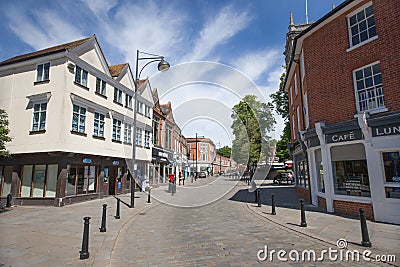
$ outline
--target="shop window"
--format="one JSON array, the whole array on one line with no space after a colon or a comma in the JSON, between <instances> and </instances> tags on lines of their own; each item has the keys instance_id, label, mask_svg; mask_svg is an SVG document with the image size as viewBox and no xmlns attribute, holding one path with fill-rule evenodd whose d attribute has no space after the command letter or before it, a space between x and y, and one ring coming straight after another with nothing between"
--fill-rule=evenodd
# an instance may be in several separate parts
<instances>
[{"instance_id":1,"label":"shop window","mask_svg":"<svg viewBox=\"0 0 400 267\"><path fill-rule=\"evenodd\" d=\"M33 190L32 197L43 197L44 195L44 190L46 175L46 165L35 165L34 169L33 182Z\"/></svg>"},{"instance_id":2,"label":"shop window","mask_svg":"<svg viewBox=\"0 0 400 267\"><path fill-rule=\"evenodd\" d=\"M346 160L342 161L332 161L333 170L333 174L334 186L335 194L342 195L360 196L365 197L370 197L370 190L368 173L366 160Z\"/></svg>"},{"instance_id":3,"label":"shop window","mask_svg":"<svg viewBox=\"0 0 400 267\"><path fill-rule=\"evenodd\" d=\"M109 175L109 169L110 168L106 167L104 169L104 174L103 183L108 183Z\"/></svg>"},{"instance_id":4,"label":"shop window","mask_svg":"<svg viewBox=\"0 0 400 267\"><path fill-rule=\"evenodd\" d=\"M385 181L384 181L386 185L390 184L394 186L385 186L386 197L389 198L400 198L400 151L395 151L397 152L386 152L382 153L384 167L385 177L384 176Z\"/></svg>"},{"instance_id":5,"label":"shop window","mask_svg":"<svg viewBox=\"0 0 400 267\"><path fill-rule=\"evenodd\" d=\"M2 194L0 195L5 196L6 196L11 192L12 176L13 167L11 166L0 166L0 179L1 183L0 183L2 190L1 189Z\"/></svg>"},{"instance_id":6,"label":"shop window","mask_svg":"<svg viewBox=\"0 0 400 267\"><path fill-rule=\"evenodd\" d=\"M307 188L309 187L308 180L308 165L307 161L303 160L303 161L296 162L296 183L299 187L300 186Z\"/></svg>"},{"instance_id":7,"label":"shop window","mask_svg":"<svg viewBox=\"0 0 400 267\"><path fill-rule=\"evenodd\" d=\"M55 197L56 195L56 191L58 175L58 164L52 164L47 166L47 170L46 187L45 197Z\"/></svg>"},{"instance_id":8,"label":"shop window","mask_svg":"<svg viewBox=\"0 0 400 267\"><path fill-rule=\"evenodd\" d=\"M317 149L315 152L315 162L317 178L317 182L318 192L320 192L325 193L324 178L324 173L322 161L321 149Z\"/></svg>"},{"instance_id":9,"label":"shop window","mask_svg":"<svg viewBox=\"0 0 400 267\"><path fill-rule=\"evenodd\" d=\"M24 165L23 167L22 174L21 189L20 193L21 197L29 197L31 196L32 178L33 169L33 165Z\"/></svg>"},{"instance_id":10,"label":"shop window","mask_svg":"<svg viewBox=\"0 0 400 267\"><path fill-rule=\"evenodd\" d=\"M68 165L67 170L68 168L68 177L66 191L66 195L77 195L97 192L96 166L92 165L78 166L72 166Z\"/></svg>"}]
</instances>

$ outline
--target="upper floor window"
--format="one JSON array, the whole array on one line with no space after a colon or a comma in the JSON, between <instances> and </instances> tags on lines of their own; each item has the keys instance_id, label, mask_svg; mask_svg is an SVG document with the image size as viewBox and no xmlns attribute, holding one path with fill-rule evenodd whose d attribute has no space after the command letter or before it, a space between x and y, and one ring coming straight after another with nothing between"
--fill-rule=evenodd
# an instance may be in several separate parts
<instances>
[{"instance_id":1,"label":"upper floor window","mask_svg":"<svg viewBox=\"0 0 400 267\"><path fill-rule=\"evenodd\" d=\"M80 67L78 66L76 66L75 71L75 82L83 86L87 87L88 83L88 72Z\"/></svg>"},{"instance_id":2,"label":"upper floor window","mask_svg":"<svg viewBox=\"0 0 400 267\"><path fill-rule=\"evenodd\" d=\"M289 91L290 97L290 104L293 105L293 90L291 86Z\"/></svg>"},{"instance_id":3,"label":"upper floor window","mask_svg":"<svg viewBox=\"0 0 400 267\"><path fill-rule=\"evenodd\" d=\"M114 102L118 103L122 105L122 90L117 89L119 88L114 88Z\"/></svg>"},{"instance_id":4,"label":"upper floor window","mask_svg":"<svg viewBox=\"0 0 400 267\"><path fill-rule=\"evenodd\" d=\"M153 117L153 124L152 122L153 128L153 142L156 146L158 143L158 131L159 127L160 119L156 117Z\"/></svg>"},{"instance_id":5,"label":"upper floor window","mask_svg":"<svg viewBox=\"0 0 400 267\"><path fill-rule=\"evenodd\" d=\"M81 107L77 105L73 105L73 110L72 127L72 131L84 133L85 131L86 112L86 108Z\"/></svg>"},{"instance_id":6,"label":"upper floor window","mask_svg":"<svg viewBox=\"0 0 400 267\"><path fill-rule=\"evenodd\" d=\"M107 83L103 80L99 78L96 78L96 93L100 94L104 96L106 95L106 85Z\"/></svg>"},{"instance_id":7,"label":"upper floor window","mask_svg":"<svg viewBox=\"0 0 400 267\"><path fill-rule=\"evenodd\" d=\"M113 125L112 140L117 141L121 141L121 124L122 124L121 120L115 119L113 119Z\"/></svg>"},{"instance_id":8,"label":"upper floor window","mask_svg":"<svg viewBox=\"0 0 400 267\"><path fill-rule=\"evenodd\" d=\"M33 105L33 116L32 131L38 131L45 130L46 119L47 103L37 103Z\"/></svg>"},{"instance_id":9,"label":"upper floor window","mask_svg":"<svg viewBox=\"0 0 400 267\"><path fill-rule=\"evenodd\" d=\"M146 130L145 131L144 147L146 148L150 148L151 132Z\"/></svg>"},{"instance_id":10,"label":"upper floor window","mask_svg":"<svg viewBox=\"0 0 400 267\"><path fill-rule=\"evenodd\" d=\"M302 83L305 75L305 70L304 55L304 50L302 50L301 55L301 60L300 62L301 66L300 64L301 69L301 73L302 81Z\"/></svg>"},{"instance_id":11,"label":"upper floor window","mask_svg":"<svg viewBox=\"0 0 400 267\"><path fill-rule=\"evenodd\" d=\"M138 101L137 104L137 112L141 114L143 114L143 103L142 103Z\"/></svg>"},{"instance_id":12,"label":"upper floor window","mask_svg":"<svg viewBox=\"0 0 400 267\"><path fill-rule=\"evenodd\" d=\"M132 108L132 96L127 94L126 93L125 102L125 107L130 108Z\"/></svg>"},{"instance_id":13,"label":"upper floor window","mask_svg":"<svg viewBox=\"0 0 400 267\"><path fill-rule=\"evenodd\" d=\"M36 82L45 81L49 80L49 75L50 63L48 62L46 63L38 64L36 70L37 68L37 73Z\"/></svg>"},{"instance_id":14,"label":"upper floor window","mask_svg":"<svg viewBox=\"0 0 400 267\"><path fill-rule=\"evenodd\" d=\"M104 132L105 116L106 115L95 112L94 119L94 131L93 135L99 137L104 137Z\"/></svg>"},{"instance_id":15,"label":"upper floor window","mask_svg":"<svg viewBox=\"0 0 400 267\"><path fill-rule=\"evenodd\" d=\"M296 72L294 75L294 82L295 94L297 97L298 93L297 78Z\"/></svg>"},{"instance_id":16,"label":"upper floor window","mask_svg":"<svg viewBox=\"0 0 400 267\"><path fill-rule=\"evenodd\" d=\"M151 118L150 112L151 108L149 106L145 105L145 116L149 118Z\"/></svg>"},{"instance_id":17,"label":"upper floor window","mask_svg":"<svg viewBox=\"0 0 400 267\"><path fill-rule=\"evenodd\" d=\"M355 86L357 106L359 112L375 110L384 108L384 97L382 83L382 78L380 66L379 62L361 68L353 71L353 77Z\"/></svg>"},{"instance_id":18,"label":"upper floor window","mask_svg":"<svg viewBox=\"0 0 400 267\"><path fill-rule=\"evenodd\" d=\"M348 22L350 42L350 46L355 46L366 41L367 40L375 36L376 36L376 30L374 17L374 13L372 5L368 6L370 7L365 8L353 15L348 18Z\"/></svg>"},{"instance_id":19,"label":"upper floor window","mask_svg":"<svg viewBox=\"0 0 400 267\"><path fill-rule=\"evenodd\" d=\"M132 125L130 124L125 123L124 126L124 142L130 144L131 144L132 136L131 137L132 133Z\"/></svg>"},{"instance_id":20,"label":"upper floor window","mask_svg":"<svg viewBox=\"0 0 400 267\"><path fill-rule=\"evenodd\" d=\"M137 127L136 130L136 135L135 139L136 145L142 146L142 128Z\"/></svg>"}]
</instances>

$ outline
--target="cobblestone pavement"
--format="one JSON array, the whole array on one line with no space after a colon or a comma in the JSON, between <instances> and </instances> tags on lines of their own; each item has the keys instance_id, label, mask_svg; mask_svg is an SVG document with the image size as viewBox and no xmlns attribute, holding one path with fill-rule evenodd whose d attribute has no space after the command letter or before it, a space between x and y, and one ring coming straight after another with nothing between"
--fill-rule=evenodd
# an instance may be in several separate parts
<instances>
[{"instance_id":1,"label":"cobblestone pavement","mask_svg":"<svg viewBox=\"0 0 400 267\"><path fill-rule=\"evenodd\" d=\"M181 208L160 204L142 213L131 220L121 232L111 254L110 266L265 266L284 265L307 266L325 265L334 266L359 266L361 263L366 266L377 266L370 262L348 262L330 261L327 253L324 262L283 262L278 260L275 252L273 260L260 261L257 256L258 251L268 247L268 251L284 249L288 252L294 249L300 253L304 250L315 250L318 258L322 250L327 249L332 245L295 232L266 220L250 212L245 202L241 202L235 199L238 191L244 188L242 184L238 184L234 190L220 200L205 206L194 208Z\"/></svg>"}]
</instances>

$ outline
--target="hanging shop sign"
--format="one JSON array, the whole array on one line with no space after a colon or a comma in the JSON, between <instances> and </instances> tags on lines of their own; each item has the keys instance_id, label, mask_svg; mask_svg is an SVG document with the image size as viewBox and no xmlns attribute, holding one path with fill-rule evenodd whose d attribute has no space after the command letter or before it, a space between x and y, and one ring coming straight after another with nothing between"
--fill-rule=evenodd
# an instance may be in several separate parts
<instances>
[{"instance_id":1,"label":"hanging shop sign","mask_svg":"<svg viewBox=\"0 0 400 267\"><path fill-rule=\"evenodd\" d=\"M360 129L355 130L349 131L329 134L326 135L326 142L329 143L347 142L348 141L361 140L363 139L363 135Z\"/></svg>"},{"instance_id":2,"label":"hanging shop sign","mask_svg":"<svg viewBox=\"0 0 400 267\"><path fill-rule=\"evenodd\" d=\"M112 165L119 165L119 161L115 160L112 162Z\"/></svg>"},{"instance_id":3,"label":"hanging shop sign","mask_svg":"<svg viewBox=\"0 0 400 267\"><path fill-rule=\"evenodd\" d=\"M92 159L90 158L84 158L83 161L84 164L90 164L92 161Z\"/></svg>"}]
</instances>

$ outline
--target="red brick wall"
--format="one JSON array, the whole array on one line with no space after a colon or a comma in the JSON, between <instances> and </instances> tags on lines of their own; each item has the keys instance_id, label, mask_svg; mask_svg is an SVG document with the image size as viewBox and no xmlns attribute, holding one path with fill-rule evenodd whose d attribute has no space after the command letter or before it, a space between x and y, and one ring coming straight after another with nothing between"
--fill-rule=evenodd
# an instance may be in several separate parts
<instances>
[{"instance_id":1,"label":"red brick wall","mask_svg":"<svg viewBox=\"0 0 400 267\"><path fill-rule=\"evenodd\" d=\"M357 202L343 201L335 200L333 201L334 211L337 215L338 214L353 216L359 216L359 208L363 208L365 212L366 218L370 220L374 220L372 204L368 203L361 203Z\"/></svg>"},{"instance_id":2,"label":"red brick wall","mask_svg":"<svg viewBox=\"0 0 400 267\"><path fill-rule=\"evenodd\" d=\"M300 198L306 200L308 202L310 202L310 193L309 189L306 189L302 187L296 186L295 188L296 192Z\"/></svg>"},{"instance_id":3,"label":"red brick wall","mask_svg":"<svg viewBox=\"0 0 400 267\"><path fill-rule=\"evenodd\" d=\"M379 60L381 65L385 105L388 111L400 110L399 92L400 78L400 66L399 62L400 54L400 43L398 39L400 15L400 6L398 0L373 0L374 14L378 38L351 51L345 52L349 47L348 27L346 15L370 1L366 0L360 4L316 31L304 39L303 45L305 60L305 82L308 94L308 103L310 123L312 129L315 122L324 121L329 124L352 119L357 112L356 107L352 71ZM296 115L296 110L291 108L291 114ZM300 98L295 103L301 104ZM300 72L296 76L300 78Z\"/></svg>"},{"instance_id":4,"label":"red brick wall","mask_svg":"<svg viewBox=\"0 0 400 267\"><path fill-rule=\"evenodd\" d=\"M322 197L318 196L318 207L322 208L326 211L327 211L326 204L326 199Z\"/></svg>"}]
</instances>

